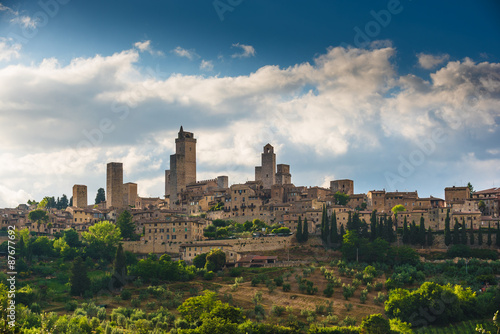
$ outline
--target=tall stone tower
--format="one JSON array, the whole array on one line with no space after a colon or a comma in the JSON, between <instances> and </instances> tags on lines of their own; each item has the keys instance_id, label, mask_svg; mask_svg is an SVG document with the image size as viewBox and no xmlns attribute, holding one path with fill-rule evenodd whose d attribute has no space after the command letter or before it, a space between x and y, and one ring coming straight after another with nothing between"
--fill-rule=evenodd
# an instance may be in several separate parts
<instances>
[{"instance_id":1,"label":"tall stone tower","mask_svg":"<svg viewBox=\"0 0 500 334\"><path fill-rule=\"evenodd\" d=\"M171 204L178 199L179 194L186 189L186 185L192 183L196 183L196 140L192 132L184 132L182 125L175 141L176 145L176 153L170 156L170 170L165 171L166 187L165 195L170 197Z\"/></svg>"},{"instance_id":2,"label":"tall stone tower","mask_svg":"<svg viewBox=\"0 0 500 334\"><path fill-rule=\"evenodd\" d=\"M291 184L291 182L290 165L284 164L278 164L277 167L276 180L276 184L283 185L287 184Z\"/></svg>"},{"instance_id":3,"label":"tall stone tower","mask_svg":"<svg viewBox=\"0 0 500 334\"><path fill-rule=\"evenodd\" d=\"M85 185L74 185L73 188L73 206L79 208L86 208L87 206L87 186Z\"/></svg>"},{"instance_id":4,"label":"tall stone tower","mask_svg":"<svg viewBox=\"0 0 500 334\"><path fill-rule=\"evenodd\" d=\"M268 144L264 146L263 152L261 156L262 162L262 166L255 167L255 181L262 181L265 189L271 189L271 186L276 183L276 157L273 146L268 143Z\"/></svg>"},{"instance_id":5,"label":"tall stone tower","mask_svg":"<svg viewBox=\"0 0 500 334\"><path fill-rule=\"evenodd\" d=\"M107 178L106 187L106 208L119 208L123 207L123 163L112 162L107 164L107 169L106 180Z\"/></svg>"}]
</instances>

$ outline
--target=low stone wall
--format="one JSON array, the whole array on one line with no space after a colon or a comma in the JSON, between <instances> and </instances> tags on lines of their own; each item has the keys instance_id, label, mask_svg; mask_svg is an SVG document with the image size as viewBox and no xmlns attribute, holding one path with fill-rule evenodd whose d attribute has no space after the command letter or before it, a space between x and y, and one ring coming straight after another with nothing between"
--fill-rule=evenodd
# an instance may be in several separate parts
<instances>
[{"instance_id":1,"label":"low stone wall","mask_svg":"<svg viewBox=\"0 0 500 334\"><path fill-rule=\"evenodd\" d=\"M210 245L211 244L226 244L232 247L233 251L238 252L245 252L266 251L283 249L290 246L293 236L288 237L264 237L240 239L210 240L188 242L186 243L163 243L148 241L124 241L123 246L124 250L140 254L157 253L179 253L181 244L186 244L194 246L198 244Z\"/></svg>"}]
</instances>

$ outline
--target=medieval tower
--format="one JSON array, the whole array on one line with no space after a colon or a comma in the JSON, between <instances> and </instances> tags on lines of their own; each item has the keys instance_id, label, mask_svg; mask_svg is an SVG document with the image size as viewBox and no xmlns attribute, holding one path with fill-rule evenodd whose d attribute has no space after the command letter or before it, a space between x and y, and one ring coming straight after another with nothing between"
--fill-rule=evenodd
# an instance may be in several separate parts
<instances>
[{"instance_id":1,"label":"medieval tower","mask_svg":"<svg viewBox=\"0 0 500 334\"><path fill-rule=\"evenodd\" d=\"M123 163L112 162L107 164L106 185L106 208L119 208L123 207Z\"/></svg>"},{"instance_id":2,"label":"medieval tower","mask_svg":"<svg viewBox=\"0 0 500 334\"><path fill-rule=\"evenodd\" d=\"M261 156L262 161L262 165L255 167L255 181L262 181L263 185L265 189L270 189L272 185L276 184L276 157L273 146L268 143L268 144L264 146L263 152Z\"/></svg>"},{"instance_id":3,"label":"medieval tower","mask_svg":"<svg viewBox=\"0 0 500 334\"><path fill-rule=\"evenodd\" d=\"M179 194L186 189L186 185L192 183L196 183L196 140L192 132L184 132L182 125L175 141L176 145L176 153L170 156L170 170L165 170L165 196L170 198L171 203L175 202L178 198Z\"/></svg>"},{"instance_id":4,"label":"medieval tower","mask_svg":"<svg viewBox=\"0 0 500 334\"><path fill-rule=\"evenodd\" d=\"M86 208L87 206L87 186L85 185L74 185L73 188L73 206L79 208Z\"/></svg>"}]
</instances>

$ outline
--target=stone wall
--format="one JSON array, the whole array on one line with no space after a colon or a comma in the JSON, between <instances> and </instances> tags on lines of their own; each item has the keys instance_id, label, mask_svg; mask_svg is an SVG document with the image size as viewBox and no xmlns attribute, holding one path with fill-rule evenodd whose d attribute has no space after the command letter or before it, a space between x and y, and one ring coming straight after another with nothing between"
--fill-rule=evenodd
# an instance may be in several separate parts
<instances>
[{"instance_id":1,"label":"stone wall","mask_svg":"<svg viewBox=\"0 0 500 334\"><path fill-rule=\"evenodd\" d=\"M241 239L210 240L206 240L198 242L206 245L223 243L233 247L231 248L236 252L251 252L277 250L289 247L294 237L290 236L291 237L265 237ZM124 250L140 254L157 253L179 253L181 244L186 244L196 246L197 242L196 241L186 243L176 242L178 243L170 242L164 243L148 241L150 242L140 241L124 241L123 246Z\"/></svg>"}]
</instances>

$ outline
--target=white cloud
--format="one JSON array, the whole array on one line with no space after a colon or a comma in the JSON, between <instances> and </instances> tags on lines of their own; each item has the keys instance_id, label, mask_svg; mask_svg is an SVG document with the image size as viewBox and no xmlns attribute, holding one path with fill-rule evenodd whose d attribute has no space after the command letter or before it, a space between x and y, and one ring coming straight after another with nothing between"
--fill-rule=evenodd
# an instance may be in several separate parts
<instances>
[{"instance_id":1,"label":"white cloud","mask_svg":"<svg viewBox=\"0 0 500 334\"><path fill-rule=\"evenodd\" d=\"M236 53L231 56L233 58L246 58L255 56L256 52L253 46L237 43L232 45L233 47L237 47L241 48L243 52L241 53Z\"/></svg>"},{"instance_id":2,"label":"white cloud","mask_svg":"<svg viewBox=\"0 0 500 334\"><path fill-rule=\"evenodd\" d=\"M425 69L432 69L441 64L449 60L449 56L448 54L438 55L434 55L421 53L417 55L419 66Z\"/></svg>"},{"instance_id":3,"label":"white cloud","mask_svg":"<svg viewBox=\"0 0 500 334\"><path fill-rule=\"evenodd\" d=\"M6 6L1 3L0 4L0 11L4 11L12 15L18 16L20 14L16 11L15 11L9 7Z\"/></svg>"},{"instance_id":4,"label":"white cloud","mask_svg":"<svg viewBox=\"0 0 500 334\"><path fill-rule=\"evenodd\" d=\"M21 44L17 43L13 43L11 38L6 38L0 37L0 61L9 61L13 58L19 58L20 56Z\"/></svg>"},{"instance_id":5,"label":"white cloud","mask_svg":"<svg viewBox=\"0 0 500 334\"><path fill-rule=\"evenodd\" d=\"M138 182L141 195L163 196L163 170L168 169L169 157L174 151L174 139L181 123L187 131L193 131L197 139L199 179L228 174L231 182L242 182L253 178L253 167L259 165L262 147L269 141L279 151L278 162L302 164L304 169L315 167L311 181L324 186L339 173L347 176L361 164L370 170L387 163L387 147L391 148L391 155L407 154L408 147L425 139L436 129L442 129L455 138L443 144L440 153L426 159L459 158L464 145L475 145L469 151L493 149L462 135L474 131L483 135L499 136L496 121L500 115L500 63L476 63L469 59L448 64L430 75L431 80L427 81L414 75L398 76L392 60L396 48L385 45L370 50L338 47L329 49L313 61L287 67L265 66L250 74L237 76L175 75L162 79L143 70L138 63L141 50L147 50L150 45L147 41L136 44L134 48L103 57L76 58L64 66L56 59L47 59L39 64L0 66L0 142L0 179L4 180L0 207L10 205L10 197L23 202L30 198L38 200L47 195L70 194L72 184L89 184L89 195L105 184L105 163L111 161L124 161L126 181ZM473 165L482 163L478 157L468 162ZM299 169L292 165L293 175L301 175ZM84 142L91 148L84 150L77 148Z\"/></svg>"},{"instance_id":6,"label":"white cloud","mask_svg":"<svg viewBox=\"0 0 500 334\"><path fill-rule=\"evenodd\" d=\"M36 28L39 22L39 20L31 18L32 17L26 16L17 16L9 21L12 23L14 23L19 25L24 28L28 28L32 29Z\"/></svg>"},{"instance_id":7,"label":"white cloud","mask_svg":"<svg viewBox=\"0 0 500 334\"><path fill-rule=\"evenodd\" d=\"M213 62L211 61L202 60L200 64L200 69L203 70L208 71L212 71L214 67Z\"/></svg>"},{"instance_id":8,"label":"white cloud","mask_svg":"<svg viewBox=\"0 0 500 334\"><path fill-rule=\"evenodd\" d=\"M150 40L147 40L142 42L137 42L133 45L140 51L143 52L147 52L151 54L151 55L155 55L162 56L163 54L163 52L154 50L153 49L151 46L151 42Z\"/></svg>"},{"instance_id":9,"label":"white cloud","mask_svg":"<svg viewBox=\"0 0 500 334\"><path fill-rule=\"evenodd\" d=\"M193 60L196 56L196 58L199 57L193 50L187 50L179 46L176 47L176 48L172 50L173 53L180 57L184 57L190 59L188 60Z\"/></svg>"}]
</instances>

